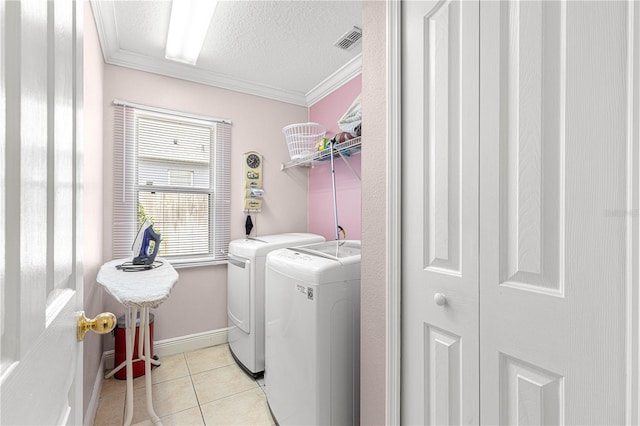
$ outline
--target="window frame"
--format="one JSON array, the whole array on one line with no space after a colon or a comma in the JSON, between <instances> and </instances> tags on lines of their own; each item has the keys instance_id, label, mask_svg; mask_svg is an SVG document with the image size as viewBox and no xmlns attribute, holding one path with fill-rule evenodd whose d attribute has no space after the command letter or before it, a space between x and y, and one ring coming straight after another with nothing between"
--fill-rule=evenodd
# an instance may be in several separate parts
<instances>
[{"instance_id":1,"label":"window frame","mask_svg":"<svg viewBox=\"0 0 640 426\"><path fill-rule=\"evenodd\" d=\"M114 117L114 157L113 254L115 258L132 257L131 246L138 230L138 206L141 192L186 193L208 194L208 253L204 255L195 255L191 254L162 256L175 267L184 267L223 264L227 262L227 249L230 239L230 212L231 122L227 120L217 119L115 100ZM189 187L141 184L138 179L138 145L137 124L140 117L208 127L210 135L209 187Z\"/></svg>"}]
</instances>

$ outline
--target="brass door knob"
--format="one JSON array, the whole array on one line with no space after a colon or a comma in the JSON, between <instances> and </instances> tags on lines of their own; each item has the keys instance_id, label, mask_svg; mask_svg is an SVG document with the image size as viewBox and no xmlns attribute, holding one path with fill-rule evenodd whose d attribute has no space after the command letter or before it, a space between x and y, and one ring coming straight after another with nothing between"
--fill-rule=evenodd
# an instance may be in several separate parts
<instances>
[{"instance_id":1,"label":"brass door knob","mask_svg":"<svg viewBox=\"0 0 640 426\"><path fill-rule=\"evenodd\" d=\"M83 341L85 335L90 329L99 334L105 334L113 330L116 325L116 317L113 313L107 312L99 314L95 318L90 320L85 316L84 311L80 311L77 326L77 338L79 341Z\"/></svg>"}]
</instances>

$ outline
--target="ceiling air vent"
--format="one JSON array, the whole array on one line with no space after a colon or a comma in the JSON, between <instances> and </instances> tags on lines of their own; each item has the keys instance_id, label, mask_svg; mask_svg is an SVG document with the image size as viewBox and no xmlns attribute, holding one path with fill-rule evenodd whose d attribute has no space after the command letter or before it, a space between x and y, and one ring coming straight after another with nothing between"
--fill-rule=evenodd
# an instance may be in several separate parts
<instances>
[{"instance_id":1,"label":"ceiling air vent","mask_svg":"<svg viewBox=\"0 0 640 426\"><path fill-rule=\"evenodd\" d=\"M354 26L352 29L348 31L339 38L333 45L344 50L350 50L361 40L362 36L362 29L358 27Z\"/></svg>"}]
</instances>

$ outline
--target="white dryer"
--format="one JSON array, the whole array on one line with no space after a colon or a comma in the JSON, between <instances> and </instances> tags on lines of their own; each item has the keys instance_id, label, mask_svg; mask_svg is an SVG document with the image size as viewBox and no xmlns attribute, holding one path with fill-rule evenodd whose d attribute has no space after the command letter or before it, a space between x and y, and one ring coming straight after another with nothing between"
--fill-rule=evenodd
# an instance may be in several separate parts
<instances>
[{"instance_id":1,"label":"white dryer","mask_svg":"<svg viewBox=\"0 0 640 426\"><path fill-rule=\"evenodd\" d=\"M266 277L266 349L265 388L269 405L276 421L281 425L359 425L360 271L360 241L331 241L291 249L277 250L268 255Z\"/></svg>"},{"instance_id":2,"label":"white dryer","mask_svg":"<svg viewBox=\"0 0 640 426\"><path fill-rule=\"evenodd\" d=\"M264 284L266 256L271 251L282 248L324 241L324 236L306 233L284 233L231 241L229 246L228 259L227 284L228 339L231 352L238 364L248 373L257 377L264 369L265 350L264 345Z\"/></svg>"}]
</instances>

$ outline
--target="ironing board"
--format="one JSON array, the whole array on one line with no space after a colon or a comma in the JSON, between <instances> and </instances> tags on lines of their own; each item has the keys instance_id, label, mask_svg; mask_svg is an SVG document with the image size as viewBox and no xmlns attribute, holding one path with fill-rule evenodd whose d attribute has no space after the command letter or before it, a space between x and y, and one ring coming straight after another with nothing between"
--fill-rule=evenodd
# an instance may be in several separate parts
<instances>
[{"instance_id":1,"label":"ironing board","mask_svg":"<svg viewBox=\"0 0 640 426\"><path fill-rule=\"evenodd\" d=\"M151 363L155 361L149 356L150 350L149 309L157 307L168 298L173 286L178 282L178 274L167 260L160 258L156 258L162 265L153 269L135 272L125 272L115 267L131 259L116 259L102 265L97 277L97 282L103 286L107 292L125 307L125 344L126 360L109 374L108 377L125 366L127 383L125 420L123 425L130 426L133 416L133 354L135 343L136 320L140 311L139 342L139 359L143 359L145 364L145 379L147 410L153 423L161 425L160 420L153 408L151 382ZM144 352L142 349L144 339Z\"/></svg>"}]
</instances>

